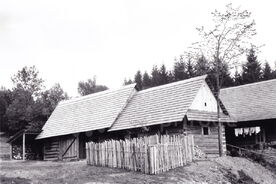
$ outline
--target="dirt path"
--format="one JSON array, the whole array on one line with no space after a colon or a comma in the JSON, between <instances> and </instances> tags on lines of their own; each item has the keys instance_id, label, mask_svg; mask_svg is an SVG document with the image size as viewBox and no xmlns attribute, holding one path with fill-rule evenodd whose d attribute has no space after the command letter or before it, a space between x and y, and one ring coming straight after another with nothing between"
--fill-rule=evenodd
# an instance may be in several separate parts
<instances>
[{"instance_id":1,"label":"dirt path","mask_svg":"<svg viewBox=\"0 0 276 184\"><path fill-rule=\"evenodd\" d=\"M212 160L195 162L188 166L169 171L169 172L157 175L147 175L136 172L129 172L124 170L118 169L99 167L87 166L85 161L69 162L66 163L62 162L53 162L31 161L21 162L23 161L5 161L1 162L1 168L0 173L1 179L1 183L11 183L12 180L15 183L63 183L73 184L84 183L88 184L94 182L101 183L239 183L276 183L276 178L270 171L259 165L242 158L223 157Z\"/></svg>"}]
</instances>

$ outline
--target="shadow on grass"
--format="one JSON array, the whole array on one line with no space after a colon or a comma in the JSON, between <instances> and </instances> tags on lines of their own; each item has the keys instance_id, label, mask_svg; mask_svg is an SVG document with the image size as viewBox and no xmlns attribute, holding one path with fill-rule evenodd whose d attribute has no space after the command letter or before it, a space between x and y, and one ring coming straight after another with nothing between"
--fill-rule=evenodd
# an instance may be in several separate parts
<instances>
[{"instance_id":1,"label":"shadow on grass","mask_svg":"<svg viewBox=\"0 0 276 184\"><path fill-rule=\"evenodd\" d=\"M225 177L229 179L228 180L232 183L243 184L259 184L255 182L251 177L244 173L244 171L240 170L238 172L239 176L238 177L229 171L226 171Z\"/></svg>"},{"instance_id":2,"label":"shadow on grass","mask_svg":"<svg viewBox=\"0 0 276 184\"><path fill-rule=\"evenodd\" d=\"M17 177L8 177L1 175L0 176L0 183L3 184L31 184L31 180L23 178Z\"/></svg>"}]
</instances>

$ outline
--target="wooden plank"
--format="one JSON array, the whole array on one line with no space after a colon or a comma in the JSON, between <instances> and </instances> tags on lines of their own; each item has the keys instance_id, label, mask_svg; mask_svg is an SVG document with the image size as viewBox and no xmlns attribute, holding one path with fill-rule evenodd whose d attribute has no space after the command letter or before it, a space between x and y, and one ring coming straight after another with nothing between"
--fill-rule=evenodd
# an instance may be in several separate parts
<instances>
[{"instance_id":1,"label":"wooden plank","mask_svg":"<svg viewBox=\"0 0 276 184\"><path fill-rule=\"evenodd\" d=\"M74 138L73 139L69 145L68 144L68 148L66 145L67 148L66 149L62 154L62 159L71 147L72 146L76 139L76 137Z\"/></svg>"},{"instance_id":2,"label":"wooden plank","mask_svg":"<svg viewBox=\"0 0 276 184\"><path fill-rule=\"evenodd\" d=\"M105 166L112 167L122 168L134 171L140 171L147 174L158 174L177 167L185 165L193 160L193 152L194 142L193 136L186 136L177 134L167 135L157 135L147 136L136 138L117 141L118 140L113 140L107 141L100 143L96 143L90 142L86 144L89 151L87 154L87 163L93 165Z\"/></svg>"}]
</instances>

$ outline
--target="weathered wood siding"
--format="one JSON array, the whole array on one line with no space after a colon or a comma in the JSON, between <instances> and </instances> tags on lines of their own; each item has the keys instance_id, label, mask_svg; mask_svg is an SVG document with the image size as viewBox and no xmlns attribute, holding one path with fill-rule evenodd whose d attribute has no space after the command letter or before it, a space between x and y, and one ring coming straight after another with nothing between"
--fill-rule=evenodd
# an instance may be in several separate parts
<instances>
[{"instance_id":1,"label":"weathered wood siding","mask_svg":"<svg viewBox=\"0 0 276 184\"><path fill-rule=\"evenodd\" d=\"M202 111L213 112L217 112L217 102L214 96L207 83L205 81L203 85L202 85L197 93L197 94L193 101L191 106L188 108L190 109ZM220 111L221 112L222 112L221 108Z\"/></svg>"},{"instance_id":2,"label":"weathered wood siding","mask_svg":"<svg viewBox=\"0 0 276 184\"><path fill-rule=\"evenodd\" d=\"M203 135L202 128L202 126L198 125L187 125L186 127L186 131L188 135L194 135L194 140L195 146L198 146L202 151L206 153L208 157L215 157L219 156L218 134L218 127L216 126L209 126L209 135ZM226 153L226 149L225 130L223 126L222 130L223 150L224 153Z\"/></svg>"},{"instance_id":3,"label":"weathered wood siding","mask_svg":"<svg viewBox=\"0 0 276 184\"><path fill-rule=\"evenodd\" d=\"M43 160L58 160L59 156L59 153L60 151L58 138L51 138L49 139L45 139L44 144L43 154L44 154Z\"/></svg>"},{"instance_id":4,"label":"weathered wood siding","mask_svg":"<svg viewBox=\"0 0 276 184\"><path fill-rule=\"evenodd\" d=\"M67 160L78 159L79 157L79 136L77 135L67 135L69 136L64 136L60 138L60 159L63 160Z\"/></svg>"},{"instance_id":5,"label":"weathered wood siding","mask_svg":"<svg viewBox=\"0 0 276 184\"><path fill-rule=\"evenodd\" d=\"M79 159L79 136L69 135L67 136L62 136L54 138L46 139L45 138L44 145L44 160L66 160Z\"/></svg>"}]
</instances>

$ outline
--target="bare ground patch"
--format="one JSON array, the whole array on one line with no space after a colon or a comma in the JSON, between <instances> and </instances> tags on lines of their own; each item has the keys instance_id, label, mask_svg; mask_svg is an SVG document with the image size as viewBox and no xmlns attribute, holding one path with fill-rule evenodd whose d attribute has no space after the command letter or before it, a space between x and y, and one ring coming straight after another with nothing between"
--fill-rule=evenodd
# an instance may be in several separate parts
<instances>
[{"instance_id":1,"label":"bare ground patch","mask_svg":"<svg viewBox=\"0 0 276 184\"><path fill-rule=\"evenodd\" d=\"M90 183L263 183L276 182L275 175L260 165L243 158L224 157L211 160L201 161L196 162L184 167L179 168L157 175L147 175L136 172L131 172L120 169L100 167L88 166L85 161L65 162L25 161L27 162L17 161L1 161L1 169L0 173L1 179L9 181L14 180L20 183L69 183L67 184Z\"/></svg>"}]
</instances>

